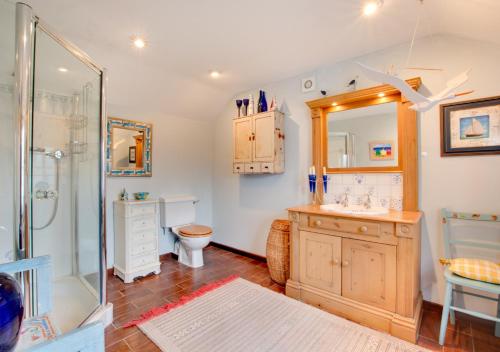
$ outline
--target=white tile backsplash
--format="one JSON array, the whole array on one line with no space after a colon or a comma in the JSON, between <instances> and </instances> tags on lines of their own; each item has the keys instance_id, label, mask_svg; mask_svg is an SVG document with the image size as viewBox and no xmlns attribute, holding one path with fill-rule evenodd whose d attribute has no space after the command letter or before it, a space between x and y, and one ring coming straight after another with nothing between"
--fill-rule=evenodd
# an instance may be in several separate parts
<instances>
[{"instance_id":1,"label":"white tile backsplash","mask_svg":"<svg viewBox=\"0 0 500 352\"><path fill-rule=\"evenodd\" d=\"M403 188L402 175L398 173L366 174L340 174L331 175L326 202L331 203L339 203L346 192L349 194L349 201L353 204L361 204L364 196L368 193L372 196L372 201L376 204L380 206L397 210L402 210L403 196Z\"/></svg>"}]
</instances>

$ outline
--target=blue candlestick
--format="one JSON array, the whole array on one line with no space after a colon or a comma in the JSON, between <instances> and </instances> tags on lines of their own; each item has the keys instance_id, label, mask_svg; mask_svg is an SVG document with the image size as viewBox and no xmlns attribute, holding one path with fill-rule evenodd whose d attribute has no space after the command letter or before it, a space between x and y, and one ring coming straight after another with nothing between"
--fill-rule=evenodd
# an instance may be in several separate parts
<instances>
[{"instance_id":1,"label":"blue candlestick","mask_svg":"<svg viewBox=\"0 0 500 352\"><path fill-rule=\"evenodd\" d=\"M328 175L324 175L322 176L323 180L323 187L325 195L327 193L328 183Z\"/></svg>"}]
</instances>

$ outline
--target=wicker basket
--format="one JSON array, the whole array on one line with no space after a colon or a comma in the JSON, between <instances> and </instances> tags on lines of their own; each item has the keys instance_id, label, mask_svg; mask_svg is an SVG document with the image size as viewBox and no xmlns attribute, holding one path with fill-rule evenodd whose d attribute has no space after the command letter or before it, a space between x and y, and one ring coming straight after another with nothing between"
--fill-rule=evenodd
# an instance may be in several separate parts
<instances>
[{"instance_id":1,"label":"wicker basket","mask_svg":"<svg viewBox=\"0 0 500 352\"><path fill-rule=\"evenodd\" d=\"M289 241L290 221L286 220L275 220L273 222L268 236L266 250L267 263L270 274L272 280L281 285L284 285L289 277L289 263L290 259L289 248Z\"/></svg>"}]
</instances>

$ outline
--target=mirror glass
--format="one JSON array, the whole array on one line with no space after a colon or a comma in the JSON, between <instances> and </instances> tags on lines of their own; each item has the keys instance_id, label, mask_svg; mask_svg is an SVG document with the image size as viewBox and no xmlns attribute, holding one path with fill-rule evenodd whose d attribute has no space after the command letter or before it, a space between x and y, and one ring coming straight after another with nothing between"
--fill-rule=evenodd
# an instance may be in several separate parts
<instances>
[{"instance_id":1,"label":"mirror glass","mask_svg":"<svg viewBox=\"0 0 500 352\"><path fill-rule=\"evenodd\" d=\"M108 117L107 128L106 170L109 176L152 176L152 124L138 121L127 120L118 118Z\"/></svg>"},{"instance_id":2,"label":"mirror glass","mask_svg":"<svg viewBox=\"0 0 500 352\"><path fill-rule=\"evenodd\" d=\"M113 169L141 169L144 167L143 162L143 153L144 135L143 131L118 127L113 127L112 136L113 134L112 153L112 165Z\"/></svg>"},{"instance_id":3,"label":"mirror glass","mask_svg":"<svg viewBox=\"0 0 500 352\"><path fill-rule=\"evenodd\" d=\"M329 113L327 117L328 149L328 168L380 167L393 167L398 166L398 137L397 114L397 102L381 104Z\"/></svg>"}]
</instances>

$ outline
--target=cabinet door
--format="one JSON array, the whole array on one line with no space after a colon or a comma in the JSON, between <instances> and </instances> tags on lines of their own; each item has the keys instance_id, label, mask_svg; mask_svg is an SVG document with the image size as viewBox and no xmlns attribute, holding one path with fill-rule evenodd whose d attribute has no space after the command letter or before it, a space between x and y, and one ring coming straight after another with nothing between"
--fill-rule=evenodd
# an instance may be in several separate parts
<instances>
[{"instance_id":1,"label":"cabinet door","mask_svg":"<svg viewBox=\"0 0 500 352\"><path fill-rule=\"evenodd\" d=\"M233 146L233 152L234 162L252 162L252 120L251 116L246 118L241 118L233 120L233 139L234 137Z\"/></svg>"},{"instance_id":2,"label":"cabinet door","mask_svg":"<svg viewBox=\"0 0 500 352\"><path fill-rule=\"evenodd\" d=\"M253 127L254 135L255 133L253 148L253 153L254 161L270 162L274 161L275 155L275 128L274 113L268 113L254 116Z\"/></svg>"},{"instance_id":3,"label":"cabinet door","mask_svg":"<svg viewBox=\"0 0 500 352\"><path fill-rule=\"evenodd\" d=\"M340 295L341 291L341 268L340 264L341 256L341 238L336 236L326 235L303 231L301 231L300 236L299 260L300 274L299 272L300 282L306 284L335 293Z\"/></svg>"},{"instance_id":4,"label":"cabinet door","mask_svg":"<svg viewBox=\"0 0 500 352\"><path fill-rule=\"evenodd\" d=\"M391 311L395 311L396 287L396 248L395 246L350 239L344 238L342 242L342 296L385 309Z\"/></svg>"}]
</instances>

